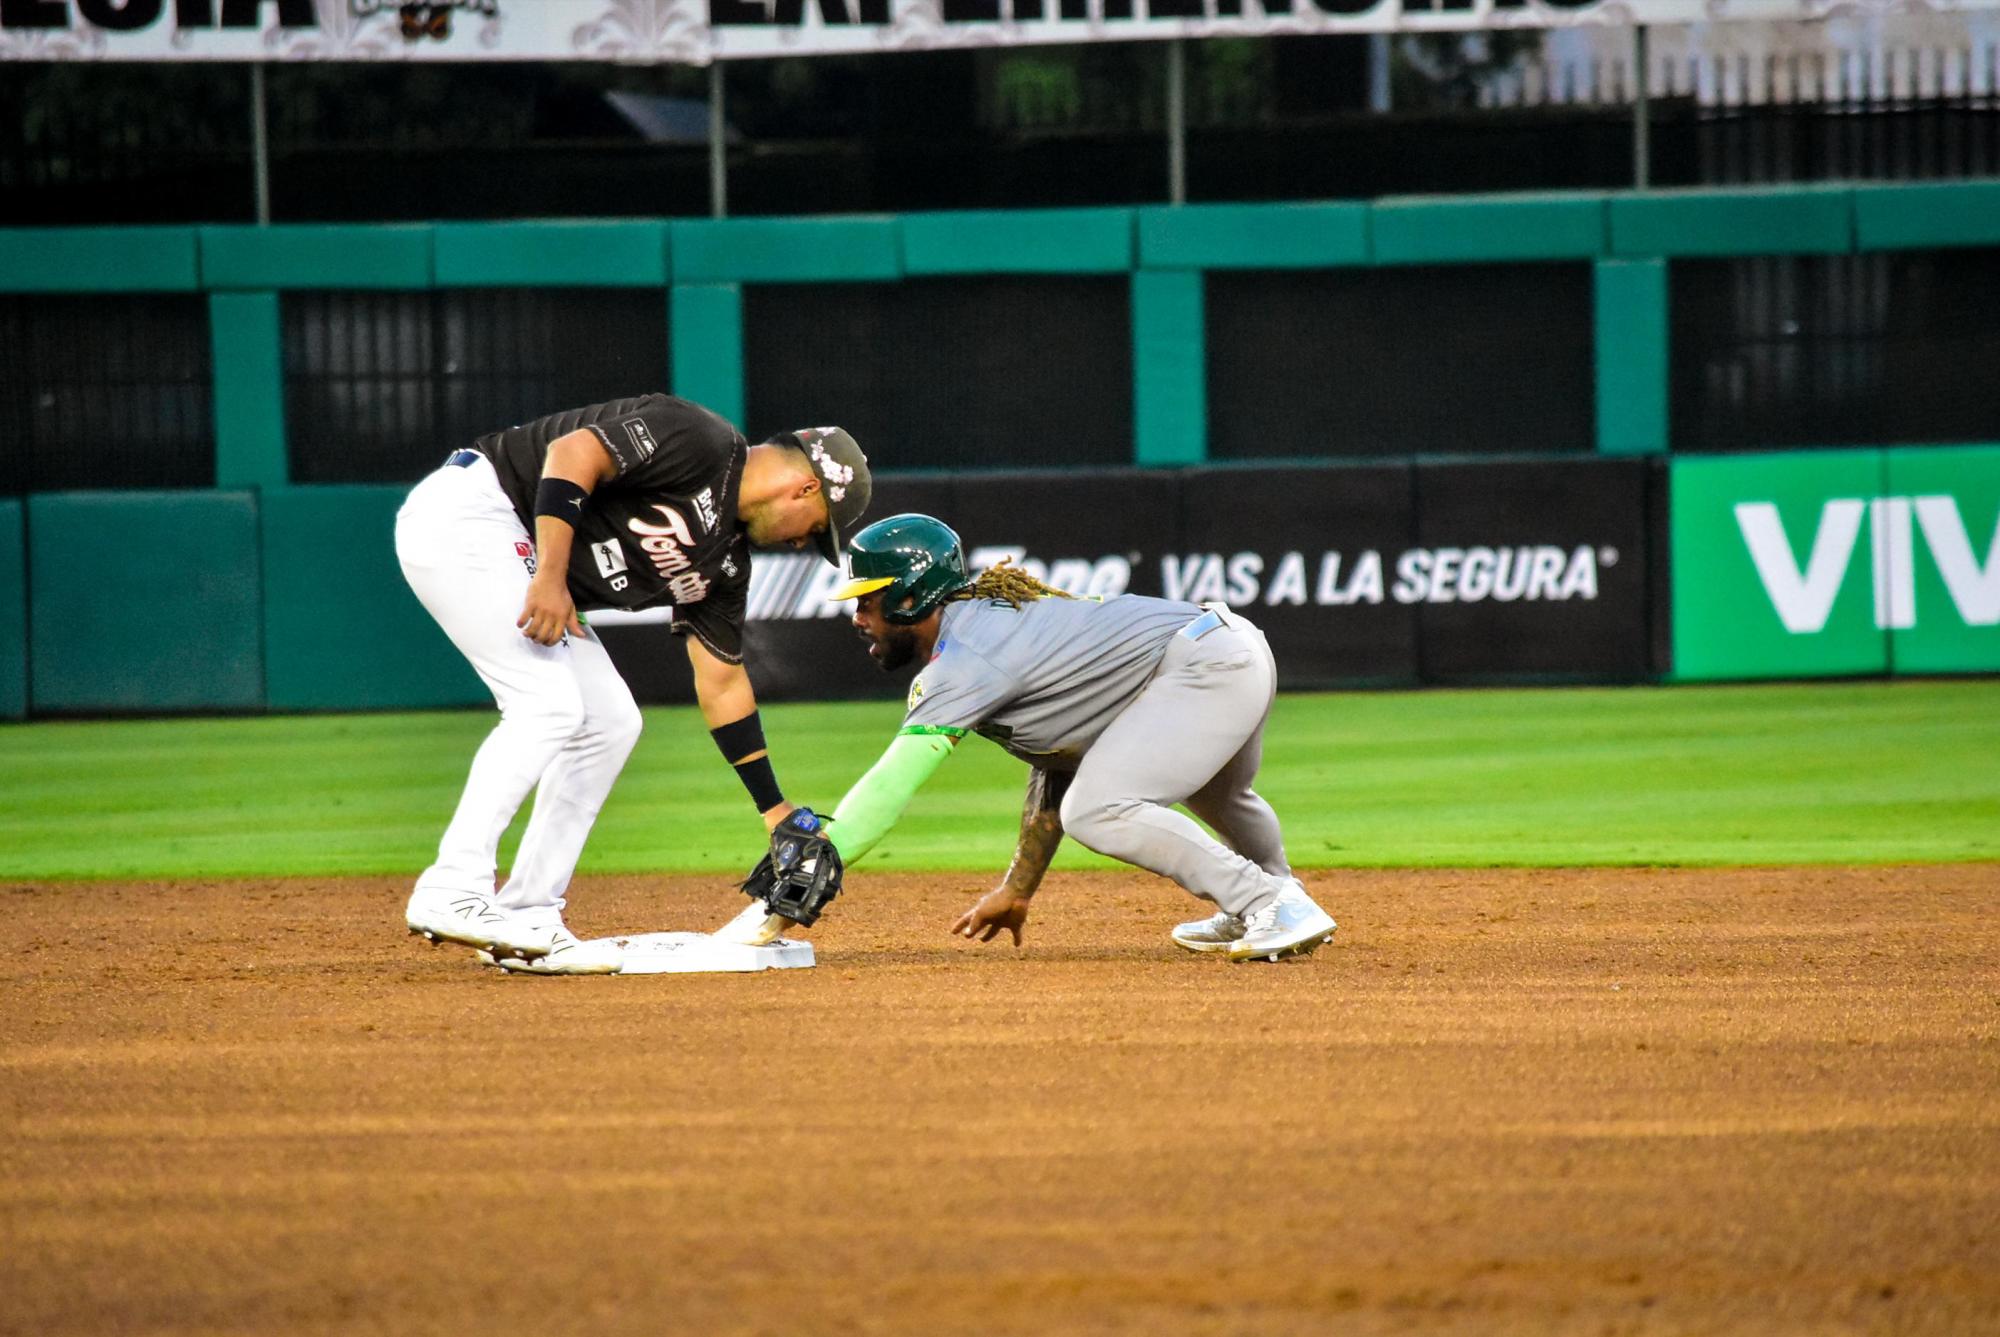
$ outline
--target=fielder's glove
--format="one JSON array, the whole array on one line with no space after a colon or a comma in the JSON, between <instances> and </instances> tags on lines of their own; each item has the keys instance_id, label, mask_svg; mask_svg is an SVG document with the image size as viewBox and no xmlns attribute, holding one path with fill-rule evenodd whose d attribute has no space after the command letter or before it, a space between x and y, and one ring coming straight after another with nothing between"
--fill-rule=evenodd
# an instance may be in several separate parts
<instances>
[{"instance_id":1,"label":"fielder's glove","mask_svg":"<svg viewBox=\"0 0 2000 1337\"><path fill-rule=\"evenodd\" d=\"M841 890L844 868L840 855L826 834L825 822L809 808L796 808L772 831L771 848L741 886L746 894L765 903L770 913L796 922L810 927Z\"/></svg>"}]
</instances>

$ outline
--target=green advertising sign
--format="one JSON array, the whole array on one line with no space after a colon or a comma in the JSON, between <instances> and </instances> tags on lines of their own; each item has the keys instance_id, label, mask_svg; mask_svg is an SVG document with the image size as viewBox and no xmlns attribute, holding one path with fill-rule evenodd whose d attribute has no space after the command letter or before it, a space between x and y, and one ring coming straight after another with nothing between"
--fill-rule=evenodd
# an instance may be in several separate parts
<instances>
[{"instance_id":1,"label":"green advertising sign","mask_svg":"<svg viewBox=\"0 0 2000 1337\"><path fill-rule=\"evenodd\" d=\"M1681 680L1851 675L1887 672L1888 636L1877 623L1876 540L1871 532L1870 511L1887 489L1882 451L1802 451L1780 455L1674 459L1670 469L1674 677Z\"/></svg>"},{"instance_id":2,"label":"green advertising sign","mask_svg":"<svg viewBox=\"0 0 2000 1337\"><path fill-rule=\"evenodd\" d=\"M1892 568L1896 573L1888 599L1891 668L1898 673L1943 673L2000 670L2000 446L1900 449L1888 453L1889 500L1884 510Z\"/></svg>"},{"instance_id":3,"label":"green advertising sign","mask_svg":"<svg viewBox=\"0 0 2000 1337\"><path fill-rule=\"evenodd\" d=\"M2000 668L2000 447L1942 447L1677 460L1671 465L1675 678L1690 679L1993 671Z\"/></svg>"}]
</instances>

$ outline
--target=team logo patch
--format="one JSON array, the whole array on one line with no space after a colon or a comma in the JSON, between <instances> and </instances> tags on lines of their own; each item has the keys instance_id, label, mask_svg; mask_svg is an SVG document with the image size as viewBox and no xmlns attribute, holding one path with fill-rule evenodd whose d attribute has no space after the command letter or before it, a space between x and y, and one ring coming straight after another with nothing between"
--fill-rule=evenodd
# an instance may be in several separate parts
<instances>
[{"instance_id":1,"label":"team logo patch","mask_svg":"<svg viewBox=\"0 0 2000 1337\"><path fill-rule=\"evenodd\" d=\"M602 576L608 579L625 571L629 568L619 541L613 539L591 545L591 549L597 568Z\"/></svg>"},{"instance_id":2,"label":"team logo patch","mask_svg":"<svg viewBox=\"0 0 2000 1337\"><path fill-rule=\"evenodd\" d=\"M646 424L642 418L635 417L624 420L621 425L641 461L649 460L657 450L657 446Z\"/></svg>"},{"instance_id":3,"label":"team logo patch","mask_svg":"<svg viewBox=\"0 0 2000 1337\"><path fill-rule=\"evenodd\" d=\"M924 693L924 686L921 676L913 680L907 696L906 711L914 711L922 700Z\"/></svg>"}]
</instances>

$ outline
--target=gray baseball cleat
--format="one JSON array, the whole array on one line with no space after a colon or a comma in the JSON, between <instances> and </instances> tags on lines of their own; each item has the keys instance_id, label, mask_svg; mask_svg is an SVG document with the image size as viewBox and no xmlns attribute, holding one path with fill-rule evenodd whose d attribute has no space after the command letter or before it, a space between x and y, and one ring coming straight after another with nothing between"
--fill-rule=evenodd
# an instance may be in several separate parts
<instances>
[{"instance_id":1,"label":"gray baseball cleat","mask_svg":"<svg viewBox=\"0 0 2000 1337\"><path fill-rule=\"evenodd\" d=\"M507 915L488 893L419 887L412 894L406 906L406 922L409 932L434 943L449 942L480 948L491 947L496 934L507 922Z\"/></svg>"},{"instance_id":2,"label":"gray baseball cleat","mask_svg":"<svg viewBox=\"0 0 2000 1337\"><path fill-rule=\"evenodd\" d=\"M1302 885L1294 879L1268 903L1245 917L1245 931L1242 937L1228 946L1229 960L1236 962L1259 960L1276 961L1284 957L1307 955L1333 935L1336 922L1308 896Z\"/></svg>"},{"instance_id":3,"label":"gray baseball cleat","mask_svg":"<svg viewBox=\"0 0 2000 1337\"><path fill-rule=\"evenodd\" d=\"M1202 953L1227 952L1233 944L1244 936L1246 929L1244 918L1223 910L1208 918L1179 924L1171 932L1172 940L1179 946L1191 952Z\"/></svg>"}]
</instances>

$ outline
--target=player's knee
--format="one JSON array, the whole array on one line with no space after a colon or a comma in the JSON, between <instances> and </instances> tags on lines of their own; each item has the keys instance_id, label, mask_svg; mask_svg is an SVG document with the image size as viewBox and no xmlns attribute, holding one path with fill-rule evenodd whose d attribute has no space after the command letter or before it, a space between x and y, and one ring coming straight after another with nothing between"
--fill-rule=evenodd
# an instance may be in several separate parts
<instances>
[{"instance_id":1,"label":"player's knee","mask_svg":"<svg viewBox=\"0 0 2000 1337\"><path fill-rule=\"evenodd\" d=\"M584 729L588 716L581 694L571 684L566 687L550 687L529 697L510 702L504 713L508 722L542 737L568 739Z\"/></svg>"},{"instance_id":2,"label":"player's knee","mask_svg":"<svg viewBox=\"0 0 2000 1337\"><path fill-rule=\"evenodd\" d=\"M610 745L628 752L635 746L643 730L643 715L634 701L628 696L609 711L603 723L603 731Z\"/></svg>"},{"instance_id":3,"label":"player's knee","mask_svg":"<svg viewBox=\"0 0 2000 1337\"><path fill-rule=\"evenodd\" d=\"M1060 812L1065 832L1087 847L1097 850L1118 828L1138 804L1137 800L1090 790L1080 786L1073 786L1062 802Z\"/></svg>"}]
</instances>

